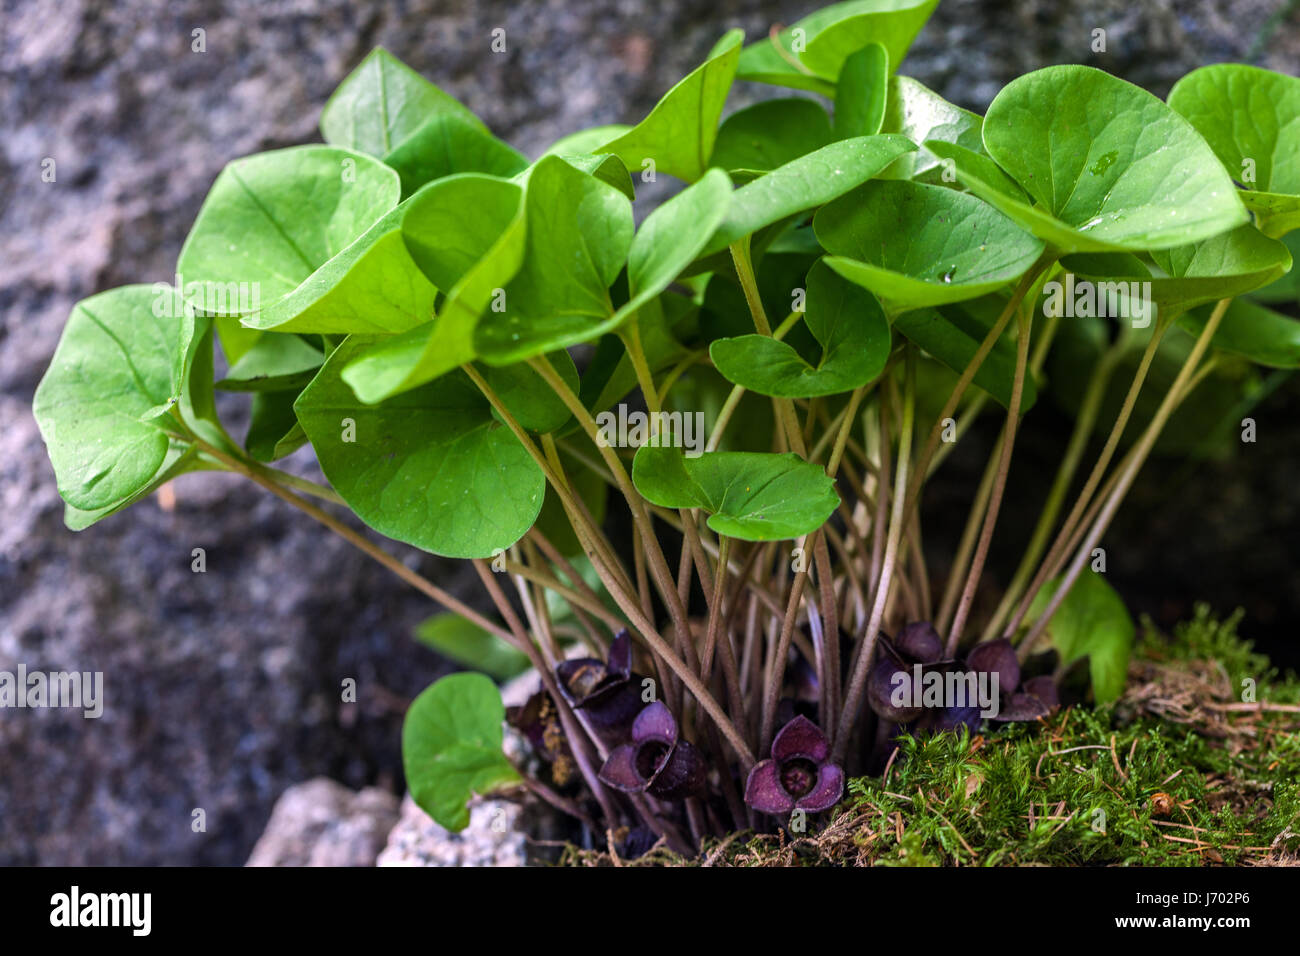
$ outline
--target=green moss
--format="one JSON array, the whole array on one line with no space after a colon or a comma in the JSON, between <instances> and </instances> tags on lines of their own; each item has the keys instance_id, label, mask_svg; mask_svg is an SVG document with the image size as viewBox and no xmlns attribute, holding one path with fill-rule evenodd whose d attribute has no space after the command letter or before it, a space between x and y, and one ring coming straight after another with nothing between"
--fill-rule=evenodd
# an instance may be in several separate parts
<instances>
[{"instance_id":1,"label":"green moss","mask_svg":"<svg viewBox=\"0 0 1300 956\"><path fill-rule=\"evenodd\" d=\"M1169 638L1147 623L1135 649L1125 696L1107 708L1070 708L1041 723L1010 725L983 736L944 734L924 739L905 738L886 778L856 777L834 817L804 834L738 834L707 846L701 859L686 862L660 850L631 865L881 865L885 866L1108 865L1174 866L1257 863L1296 863L1300 842L1300 711L1281 709L1300 703L1300 678L1280 674L1236 632L1239 614L1219 622L1203 607ZM580 865L609 865L608 855L574 850L565 862ZM1243 680L1253 680L1257 709L1242 707Z\"/></svg>"},{"instance_id":2,"label":"green moss","mask_svg":"<svg viewBox=\"0 0 1300 956\"><path fill-rule=\"evenodd\" d=\"M1258 701L1270 706L1300 702L1300 679L1280 675L1236 633L1237 616L1218 622L1202 608L1169 639L1148 625L1135 651L1128 690L1117 704L1094 710L1072 708L1038 725L1011 725L986 736L944 734L922 740L906 738L887 778L854 778L839 812L821 831L797 837L783 833L734 841L721 855L732 865L1185 865L1281 862L1300 847L1300 714L1286 711L1230 709L1241 702L1242 680L1253 679ZM1158 793L1171 798L1166 810L1153 799Z\"/></svg>"}]
</instances>

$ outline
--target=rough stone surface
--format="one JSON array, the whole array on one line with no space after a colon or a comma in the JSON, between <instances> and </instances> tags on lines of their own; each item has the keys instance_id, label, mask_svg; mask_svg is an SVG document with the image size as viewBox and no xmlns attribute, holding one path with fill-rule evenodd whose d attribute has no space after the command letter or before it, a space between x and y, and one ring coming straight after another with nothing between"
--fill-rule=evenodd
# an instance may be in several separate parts
<instances>
[{"instance_id":1,"label":"rough stone surface","mask_svg":"<svg viewBox=\"0 0 1300 956\"><path fill-rule=\"evenodd\" d=\"M276 803L266 829L255 846L246 864L251 867L288 866L373 866L399 816L399 800L390 792L372 786L355 792L327 778L321 777L290 787Z\"/></svg>"},{"instance_id":2,"label":"rough stone surface","mask_svg":"<svg viewBox=\"0 0 1300 956\"><path fill-rule=\"evenodd\" d=\"M0 0L0 476L0 666L104 671L108 709L97 722L61 711L0 713L0 864L236 864L245 860L281 791L322 773L356 787L400 788L399 729L403 705L445 666L409 639L410 630L430 609L423 600L305 519L230 477L188 476L177 483L172 511L152 500L78 535L64 530L54 482L30 413L30 399L74 301L115 285L171 279L179 246L211 182L225 162L249 152L313 141L320 107L333 87L372 46L381 43L479 112L496 131L534 155L556 136L586 125L636 119L733 24L758 37L772 20L792 20L816 4L746 0L585 0L412 0L403 4L294 0L122 0ZM1163 93L1173 78L1199 61L1245 57L1280 0L1182 0L1178 2L945 0L907 69L961 104L978 108L1015 72L1054 62L1092 61ZM1274 35L1263 63L1293 70L1299 46L1294 14ZM471 593L472 574L426 557L411 558L445 586ZM1095 27L1108 29L1108 54L1095 57L1088 48ZM339 704L341 680L357 679L359 703ZM487 53L494 27L506 29L508 53ZM207 574L190 573L194 547L207 548ZM191 812L207 811L207 833L192 833ZM205 30L206 53L192 52L195 29ZM46 158L55 160L56 182L40 179ZM298 456L290 466L309 473L310 457Z\"/></svg>"},{"instance_id":3,"label":"rough stone surface","mask_svg":"<svg viewBox=\"0 0 1300 956\"><path fill-rule=\"evenodd\" d=\"M375 864L379 866L422 866L445 867L468 866L525 866L529 861L526 834L531 835L526 824L531 818L522 805L500 800L478 800L471 806L469 826L459 833L450 832L435 822L407 795L402 803L400 820L389 834L387 842Z\"/></svg>"}]
</instances>

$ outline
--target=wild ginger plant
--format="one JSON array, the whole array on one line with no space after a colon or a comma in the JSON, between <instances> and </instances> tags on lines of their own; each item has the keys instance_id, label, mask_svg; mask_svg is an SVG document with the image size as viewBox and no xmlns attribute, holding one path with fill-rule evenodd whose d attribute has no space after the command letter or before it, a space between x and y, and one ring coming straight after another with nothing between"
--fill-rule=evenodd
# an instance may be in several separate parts
<instances>
[{"instance_id":1,"label":"wild ginger plant","mask_svg":"<svg viewBox=\"0 0 1300 956\"><path fill-rule=\"evenodd\" d=\"M803 826L841 800L847 775L878 769L898 736L1043 716L1059 704L1062 676L1086 668L1094 701L1115 699L1123 685L1134 625L1097 565L1098 543L1171 420L1227 365L1300 366L1295 320L1269 306L1297 300L1285 235L1300 222L1300 80L1237 64L1205 67L1180 80L1167 101L1084 65L1046 67L1010 82L981 118L896 71L936 1L835 4L747 46L734 30L638 124L575 132L530 162L455 100L382 50L373 51L323 107L324 142L236 159L217 178L180 253L175 282L117 288L77 303L34 403L72 529L88 527L190 470L236 471L344 537L449 610L420 629L428 644L496 678L535 669L539 692L507 715L527 748L514 762L502 750L507 713L494 680L473 672L440 679L410 706L402 747L414 799L446 827L465 827L470 795L523 785L594 831L625 833L625 851L658 842L690 854L708 837L748 827ZM1001 512L1021 423L1047 389L1073 381L1076 427L1014 574L992 608L977 600ZM928 566L919 516L927 482L981 414L1002 422L956 552L944 569ZM345 511L384 536L434 554L472 561L495 614L449 593L359 532ZM721 117L734 79L798 90ZM249 393L252 421L241 443L217 414L216 391ZM662 174L685 185L635 225L635 187ZM293 476L271 464L309 442L328 485ZM214 380L217 343L229 370Z\"/></svg>"}]
</instances>

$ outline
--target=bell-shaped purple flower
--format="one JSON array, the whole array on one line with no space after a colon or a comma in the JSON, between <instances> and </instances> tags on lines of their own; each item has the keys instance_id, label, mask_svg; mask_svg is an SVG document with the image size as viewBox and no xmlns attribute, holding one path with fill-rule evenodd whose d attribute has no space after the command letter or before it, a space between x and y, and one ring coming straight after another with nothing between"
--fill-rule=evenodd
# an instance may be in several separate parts
<instances>
[{"instance_id":1,"label":"bell-shaped purple flower","mask_svg":"<svg viewBox=\"0 0 1300 956\"><path fill-rule=\"evenodd\" d=\"M606 663L594 658L581 658L563 661L556 668L556 675L560 686L573 708L583 711L587 723L607 746L613 746L627 739L634 720L643 707L639 689L641 677L632 672L632 649L628 631L622 630L613 638Z\"/></svg>"},{"instance_id":2,"label":"bell-shaped purple flower","mask_svg":"<svg viewBox=\"0 0 1300 956\"><path fill-rule=\"evenodd\" d=\"M679 739L679 729L674 717L662 702L656 701L643 708L632 723L631 742L617 747L612 751L598 775L602 782L624 792L646 792L666 800L675 800L698 794L703 788L706 776L705 768L697 750L687 741Z\"/></svg>"},{"instance_id":3,"label":"bell-shaped purple flower","mask_svg":"<svg viewBox=\"0 0 1300 956\"><path fill-rule=\"evenodd\" d=\"M919 664L923 672L945 666L942 640L930 622L914 622L904 626L893 643L882 637L877 658L873 663L868 677L867 694L869 705L876 714L887 720L900 723L913 721L922 715L923 710L918 699L908 705L898 704L895 694L900 681L912 682L914 678L914 667ZM906 698L914 698L915 694L907 694Z\"/></svg>"},{"instance_id":4,"label":"bell-shaped purple flower","mask_svg":"<svg viewBox=\"0 0 1300 956\"><path fill-rule=\"evenodd\" d=\"M1047 714L1060 704L1054 680L1048 675L1032 678L1021 685L1021 670L1015 649L1006 639L977 644L966 656L965 669L975 673L979 679L991 687L993 675L997 677L997 713L990 716L991 720L999 722L1032 721ZM979 707L968 705L948 708L933 717L926 728L935 731L954 730L964 725L974 732L984 718Z\"/></svg>"},{"instance_id":5,"label":"bell-shaped purple flower","mask_svg":"<svg viewBox=\"0 0 1300 956\"><path fill-rule=\"evenodd\" d=\"M843 768L829 761L830 747L820 728L806 717L797 716L778 732L771 745L771 756L755 765L748 776L744 801L758 811L784 817L796 809L812 812L823 811L836 804L843 795L844 777Z\"/></svg>"},{"instance_id":6,"label":"bell-shaped purple flower","mask_svg":"<svg viewBox=\"0 0 1300 956\"><path fill-rule=\"evenodd\" d=\"M1048 677L1033 678L1021 688L1021 670L1015 649L1007 639L978 643L966 657L967 668L983 676L996 674L998 678L999 708L992 720L1001 722L1032 721L1047 714L1059 703L1054 682Z\"/></svg>"}]
</instances>

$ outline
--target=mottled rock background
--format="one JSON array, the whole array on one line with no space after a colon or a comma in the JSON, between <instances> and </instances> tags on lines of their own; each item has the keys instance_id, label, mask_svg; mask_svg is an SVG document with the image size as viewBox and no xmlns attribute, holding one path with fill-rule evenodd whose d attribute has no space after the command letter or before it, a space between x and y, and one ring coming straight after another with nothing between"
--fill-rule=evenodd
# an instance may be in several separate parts
<instances>
[{"instance_id":1,"label":"mottled rock background","mask_svg":"<svg viewBox=\"0 0 1300 956\"><path fill-rule=\"evenodd\" d=\"M169 280L185 232L222 164L250 152L317 140L317 112L334 86L371 47L380 43L474 108L499 133L534 155L558 135L586 125L638 119L732 25L758 37L773 20L792 21L813 4L751 0L409 0L395 3L289 0L210 3L193 0L0 1L0 669L103 670L107 712L94 722L64 712L0 711L0 864L242 864L285 787L321 774L349 785L400 790L398 731L405 702L446 667L408 635L431 607L345 545L233 477L189 475L177 483L170 512L154 499L80 534L67 532L29 403L73 302L125 282ZM906 69L962 105L980 109L1011 75L1054 62L1093 62L1163 94L1184 70L1206 61L1248 58L1295 74L1300 51L1295 4L1280 0L1202 0L1179 2L944 0ZM1237 461L1181 486L1167 507L1150 501L1125 516L1140 545L1112 557L1115 579L1137 607L1175 618L1195 595L1249 610L1246 633L1291 636L1300 617L1295 576L1297 509L1293 469ZM1296 390L1287 385L1261 411L1260 456L1296 466ZM413 555L425 572L468 593L464 571ZM493 27L505 28L510 52L493 56L487 46ZM340 681L356 678L361 702L339 705ZM1088 44L1094 27L1108 30L1108 54L1094 56ZM207 574L189 571L193 547L207 549ZM206 30L206 53L191 52L192 30ZM56 160L57 182L40 179L45 158ZM190 828L195 808L206 811L206 833Z\"/></svg>"}]
</instances>

